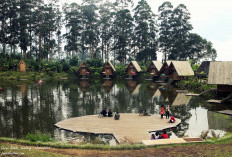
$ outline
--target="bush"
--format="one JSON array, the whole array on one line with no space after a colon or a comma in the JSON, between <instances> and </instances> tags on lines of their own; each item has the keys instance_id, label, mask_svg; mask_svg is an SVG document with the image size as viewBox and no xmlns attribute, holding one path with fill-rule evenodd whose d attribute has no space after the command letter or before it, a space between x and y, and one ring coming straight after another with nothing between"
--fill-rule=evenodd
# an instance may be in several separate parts
<instances>
[{"instance_id":1,"label":"bush","mask_svg":"<svg viewBox=\"0 0 232 157\"><path fill-rule=\"evenodd\" d=\"M28 133L25 138L27 140L33 142L39 141L44 142L48 142L52 141L51 137L52 136L48 134L36 133L32 134L34 133Z\"/></svg>"}]
</instances>

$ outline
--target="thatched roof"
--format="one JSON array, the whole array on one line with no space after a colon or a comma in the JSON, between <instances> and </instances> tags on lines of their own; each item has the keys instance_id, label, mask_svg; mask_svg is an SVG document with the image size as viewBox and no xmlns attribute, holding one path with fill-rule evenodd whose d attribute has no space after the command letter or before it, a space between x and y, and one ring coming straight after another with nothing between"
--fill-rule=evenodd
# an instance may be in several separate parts
<instances>
[{"instance_id":1,"label":"thatched roof","mask_svg":"<svg viewBox=\"0 0 232 157\"><path fill-rule=\"evenodd\" d=\"M90 70L85 62L83 61L80 65L78 69L77 68L77 73L79 71L81 67L86 67L90 72Z\"/></svg>"},{"instance_id":2,"label":"thatched roof","mask_svg":"<svg viewBox=\"0 0 232 157\"><path fill-rule=\"evenodd\" d=\"M131 61L131 62L135 68L137 72L141 72L141 68L140 67L136 61Z\"/></svg>"},{"instance_id":3,"label":"thatched roof","mask_svg":"<svg viewBox=\"0 0 232 157\"><path fill-rule=\"evenodd\" d=\"M162 63L159 61L152 61L153 65L154 64L158 71L160 71L161 67L162 67Z\"/></svg>"},{"instance_id":4,"label":"thatched roof","mask_svg":"<svg viewBox=\"0 0 232 157\"><path fill-rule=\"evenodd\" d=\"M208 79L208 84L212 84L225 85L232 85L232 61L226 61L224 62L211 62L210 65Z\"/></svg>"},{"instance_id":5,"label":"thatched roof","mask_svg":"<svg viewBox=\"0 0 232 157\"><path fill-rule=\"evenodd\" d=\"M171 65L173 65L176 71L179 76L193 76L194 74L194 73L188 61L173 61L172 60Z\"/></svg>"},{"instance_id":6,"label":"thatched roof","mask_svg":"<svg viewBox=\"0 0 232 157\"><path fill-rule=\"evenodd\" d=\"M111 66L114 72L116 71L115 67L114 66L110 61L106 62Z\"/></svg>"},{"instance_id":7,"label":"thatched roof","mask_svg":"<svg viewBox=\"0 0 232 157\"><path fill-rule=\"evenodd\" d=\"M139 91L141 84L138 84L134 90L133 90L131 94L134 95L136 95Z\"/></svg>"},{"instance_id":8,"label":"thatched roof","mask_svg":"<svg viewBox=\"0 0 232 157\"><path fill-rule=\"evenodd\" d=\"M161 96L161 93L159 89L157 89L152 97L153 98L157 98Z\"/></svg>"},{"instance_id":9,"label":"thatched roof","mask_svg":"<svg viewBox=\"0 0 232 157\"><path fill-rule=\"evenodd\" d=\"M184 95L187 93L178 93L174 101L173 100L172 106L177 106L184 105L188 104L191 98L192 97L186 96Z\"/></svg>"},{"instance_id":10,"label":"thatched roof","mask_svg":"<svg viewBox=\"0 0 232 157\"><path fill-rule=\"evenodd\" d=\"M210 62L211 61L203 61L196 72L196 75L200 77L208 77Z\"/></svg>"},{"instance_id":11,"label":"thatched roof","mask_svg":"<svg viewBox=\"0 0 232 157\"><path fill-rule=\"evenodd\" d=\"M168 60L165 62L169 67L170 65L172 61L173 60Z\"/></svg>"}]
</instances>

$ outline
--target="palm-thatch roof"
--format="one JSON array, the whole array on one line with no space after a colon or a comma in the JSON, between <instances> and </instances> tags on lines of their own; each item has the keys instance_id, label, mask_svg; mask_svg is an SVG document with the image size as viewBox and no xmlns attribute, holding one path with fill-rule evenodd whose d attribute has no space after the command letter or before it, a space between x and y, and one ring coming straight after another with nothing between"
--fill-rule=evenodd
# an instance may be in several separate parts
<instances>
[{"instance_id":1,"label":"palm-thatch roof","mask_svg":"<svg viewBox=\"0 0 232 157\"><path fill-rule=\"evenodd\" d=\"M173 61L172 60L171 65L173 65L176 71L179 76L193 76L194 74L194 73L188 61Z\"/></svg>"},{"instance_id":2,"label":"palm-thatch roof","mask_svg":"<svg viewBox=\"0 0 232 157\"><path fill-rule=\"evenodd\" d=\"M80 65L78 69L77 68L77 72L81 69L79 68L86 67L90 72L90 70L85 62L83 61Z\"/></svg>"},{"instance_id":3,"label":"palm-thatch roof","mask_svg":"<svg viewBox=\"0 0 232 157\"><path fill-rule=\"evenodd\" d=\"M201 77L208 77L210 62L211 61L203 61L196 72L196 76Z\"/></svg>"},{"instance_id":4,"label":"palm-thatch roof","mask_svg":"<svg viewBox=\"0 0 232 157\"><path fill-rule=\"evenodd\" d=\"M225 61L221 62L211 62L210 65L208 79L208 84L226 85L232 85L232 61Z\"/></svg>"},{"instance_id":5,"label":"palm-thatch roof","mask_svg":"<svg viewBox=\"0 0 232 157\"><path fill-rule=\"evenodd\" d=\"M159 61L152 61L152 65L153 63L154 65L157 69L159 72L162 67L162 63Z\"/></svg>"},{"instance_id":6,"label":"palm-thatch roof","mask_svg":"<svg viewBox=\"0 0 232 157\"><path fill-rule=\"evenodd\" d=\"M136 61L131 61L131 62L135 68L137 72L141 72L141 68Z\"/></svg>"},{"instance_id":7,"label":"palm-thatch roof","mask_svg":"<svg viewBox=\"0 0 232 157\"><path fill-rule=\"evenodd\" d=\"M168 60L165 62L169 67L170 65L172 61L173 60Z\"/></svg>"},{"instance_id":8,"label":"palm-thatch roof","mask_svg":"<svg viewBox=\"0 0 232 157\"><path fill-rule=\"evenodd\" d=\"M116 71L115 67L114 66L110 61L106 62L111 66L114 72Z\"/></svg>"}]
</instances>

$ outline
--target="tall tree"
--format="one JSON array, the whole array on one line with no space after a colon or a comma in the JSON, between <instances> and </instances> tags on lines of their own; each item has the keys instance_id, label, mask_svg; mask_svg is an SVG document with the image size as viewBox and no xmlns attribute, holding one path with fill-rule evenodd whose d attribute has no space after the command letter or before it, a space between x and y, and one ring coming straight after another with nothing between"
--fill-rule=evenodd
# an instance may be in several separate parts
<instances>
[{"instance_id":1,"label":"tall tree","mask_svg":"<svg viewBox=\"0 0 232 157\"><path fill-rule=\"evenodd\" d=\"M82 17L81 13L81 9L79 5L75 3L71 3L73 4L67 5L63 8L65 15L65 26L67 31L64 35L64 36L66 40L65 50L66 50L72 54L73 53L77 55L78 52L81 51L81 35L83 27L81 19Z\"/></svg>"},{"instance_id":2,"label":"tall tree","mask_svg":"<svg viewBox=\"0 0 232 157\"><path fill-rule=\"evenodd\" d=\"M169 59L180 60L184 60L187 58L187 54L186 43L191 30L193 29L192 25L190 23L190 14L185 5L181 4L180 5L176 7L173 11L171 24L172 28L172 41L173 45L172 48L170 56L169 54Z\"/></svg>"},{"instance_id":3,"label":"tall tree","mask_svg":"<svg viewBox=\"0 0 232 157\"><path fill-rule=\"evenodd\" d=\"M138 4L135 8L134 10L135 12L134 16L135 24L135 44L138 49L137 59L141 61L147 61L147 59L156 59L156 48L157 44L156 37L156 30L154 14L152 12L150 7L147 3L146 0L140 0Z\"/></svg>"},{"instance_id":4,"label":"tall tree","mask_svg":"<svg viewBox=\"0 0 232 157\"><path fill-rule=\"evenodd\" d=\"M3 52L5 55L6 51L7 37L7 25L8 25L7 21L9 17L9 1L7 0L1 0L0 3L0 11L1 9L0 14L1 29L0 32L0 41L2 44Z\"/></svg>"},{"instance_id":5,"label":"tall tree","mask_svg":"<svg viewBox=\"0 0 232 157\"><path fill-rule=\"evenodd\" d=\"M159 18L158 18L160 23L159 32L159 44L160 50L163 54L163 58L165 62L166 61L168 57L168 56L171 52L172 48L172 34L173 30L171 25L172 15L173 6L172 5L170 2L165 2L159 7L158 12L159 10Z\"/></svg>"},{"instance_id":6,"label":"tall tree","mask_svg":"<svg viewBox=\"0 0 232 157\"><path fill-rule=\"evenodd\" d=\"M117 11L115 21L114 19L113 26L113 36L115 41L114 42L113 51L114 49L117 56L117 60L125 64L126 62L127 55L129 54L131 47L132 36L133 26L133 19L129 10L127 9L123 10Z\"/></svg>"}]
</instances>

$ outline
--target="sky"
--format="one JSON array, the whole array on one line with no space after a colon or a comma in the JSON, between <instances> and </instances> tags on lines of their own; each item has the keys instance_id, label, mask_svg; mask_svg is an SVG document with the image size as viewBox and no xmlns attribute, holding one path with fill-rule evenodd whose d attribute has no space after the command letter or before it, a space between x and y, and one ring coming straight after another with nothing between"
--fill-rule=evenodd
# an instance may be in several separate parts
<instances>
[{"instance_id":1,"label":"sky","mask_svg":"<svg viewBox=\"0 0 232 157\"><path fill-rule=\"evenodd\" d=\"M191 16L190 22L193 26L192 32L197 34L204 38L213 43L213 47L217 50L217 56L216 61L232 61L232 0L169 0L175 8L177 6L180 4L184 4L190 12ZM155 14L158 14L158 8L162 3L168 0L146 0L152 9ZM75 2L80 4L82 0L60 0L63 2ZM137 5L138 0L134 0L134 5ZM160 54L158 54L158 59L160 59Z\"/></svg>"}]
</instances>

